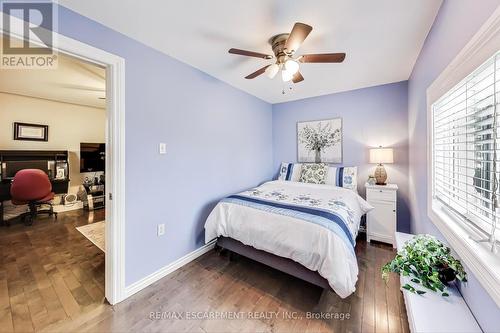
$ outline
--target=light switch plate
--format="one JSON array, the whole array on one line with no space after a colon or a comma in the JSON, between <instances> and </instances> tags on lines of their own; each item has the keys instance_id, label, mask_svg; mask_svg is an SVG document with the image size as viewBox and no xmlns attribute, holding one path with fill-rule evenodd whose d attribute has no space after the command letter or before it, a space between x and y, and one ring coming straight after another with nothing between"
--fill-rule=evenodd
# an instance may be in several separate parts
<instances>
[{"instance_id":1,"label":"light switch plate","mask_svg":"<svg viewBox=\"0 0 500 333\"><path fill-rule=\"evenodd\" d=\"M166 143L160 143L159 146L159 153L162 154L166 154Z\"/></svg>"},{"instance_id":2,"label":"light switch plate","mask_svg":"<svg viewBox=\"0 0 500 333\"><path fill-rule=\"evenodd\" d=\"M157 235L160 236L164 235L165 233L165 224L159 224L157 227Z\"/></svg>"}]
</instances>

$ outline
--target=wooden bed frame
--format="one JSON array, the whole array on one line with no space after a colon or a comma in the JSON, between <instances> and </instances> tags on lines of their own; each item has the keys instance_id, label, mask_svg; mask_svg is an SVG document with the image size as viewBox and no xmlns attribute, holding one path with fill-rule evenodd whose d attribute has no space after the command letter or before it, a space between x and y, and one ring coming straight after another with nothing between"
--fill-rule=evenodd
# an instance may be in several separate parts
<instances>
[{"instance_id":1,"label":"wooden bed frame","mask_svg":"<svg viewBox=\"0 0 500 333\"><path fill-rule=\"evenodd\" d=\"M290 259L278 256L252 247L244 244L234 239L226 237L219 237L216 244L222 248L234 252L258 262L303 280L327 290L331 290L328 281L320 275L317 271L313 271Z\"/></svg>"}]
</instances>

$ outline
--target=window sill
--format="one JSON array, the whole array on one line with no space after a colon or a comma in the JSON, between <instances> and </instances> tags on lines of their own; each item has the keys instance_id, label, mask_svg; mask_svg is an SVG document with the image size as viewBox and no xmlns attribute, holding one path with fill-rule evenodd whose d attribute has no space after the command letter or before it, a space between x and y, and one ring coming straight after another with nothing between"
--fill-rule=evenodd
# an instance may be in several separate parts
<instances>
[{"instance_id":1,"label":"window sill","mask_svg":"<svg viewBox=\"0 0 500 333\"><path fill-rule=\"evenodd\" d=\"M451 247L458 255L468 270L468 272L473 274L480 282L484 288L500 308L500 254L491 252L491 246L487 243L479 243L474 240L483 239L485 235L477 230L473 227L456 220L457 218L437 201L432 201L429 210L429 217L446 239ZM500 253L500 244L498 247Z\"/></svg>"}]
</instances>

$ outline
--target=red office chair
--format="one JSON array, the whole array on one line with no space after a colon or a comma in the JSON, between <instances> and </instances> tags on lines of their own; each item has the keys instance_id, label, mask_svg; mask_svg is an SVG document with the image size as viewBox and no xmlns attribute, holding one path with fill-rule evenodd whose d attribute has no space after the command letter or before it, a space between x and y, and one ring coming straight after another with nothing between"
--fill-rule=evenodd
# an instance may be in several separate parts
<instances>
[{"instance_id":1,"label":"red office chair","mask_svg":"<svg viewBox=\"0 0 500 333\"><path fill-rule=\"evenodd\" d=\"M12 203L15 205L29 205L29 211L21 216L26 225L32 225L34 220L38 214L47 213L51 216L54 215L57 220L57 213L54 213L51 201L54 197L51 183L46 173L41 170L35 169L24 169L17 172L14 177L10 190ZM51 208L44 210L39 210L37 209L43 205L47 205Z\"/></svg>"}]
</instances>

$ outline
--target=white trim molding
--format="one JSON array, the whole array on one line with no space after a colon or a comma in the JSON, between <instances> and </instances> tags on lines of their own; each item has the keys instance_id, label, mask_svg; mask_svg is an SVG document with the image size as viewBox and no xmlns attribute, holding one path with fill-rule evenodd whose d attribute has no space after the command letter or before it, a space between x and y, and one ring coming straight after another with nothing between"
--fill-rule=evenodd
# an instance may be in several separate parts
<instances>
[{"instance_id":1,"label":"white trim molding","mask_svg":"<svg viewBox=\"0 0 500 333\"><path fill-rule=\"evenodd\" d=\"M431 105L452 88L497 52L500 50L500 7L498 7L492 15L446 68L444 70L435 81L431 84L427 90L427 98Z\"/></svg>"},{"instance_id":2,"label":"white trim molding","mask_svg":"<svg viewBox=\"0 0 500 333\"><path fill-rule=\"evenodd\" d=\"M124 299L125 279L125 163L125 60L120 57L76 40L54 32L47 32L53 34L55 44L51 46L56 52L65 54L106 68L106 98L107 102L106 109L106 185L106 227L105 296L110 304L116 304ZM10 31L3 31L3 20L7 17L5 13L0 12L0 32L21 40L25 39L23 33L23 21L10 15L11 24ZM30 39L30 43L44 46L40 41ZM112 194L114 200L110 200Z\"/></svg>"},{"instance_id":3,"label":"white trim molding","mask_svg":"<svg viewBox=\"0 0 500 333\"><path fill-rule=\"evenodd\" d=\"M130 285L126 287L125 292L125 298L127 298L147 287L157 281L168 275L183 266L194 260L204 254L208 252L214 248L216 240L214 240L191 252L186 255L167 265L153 273Z\"/></svg>"},{"instance_id":4,"label":"white trim molding","mask_svg":"<svg viewBox=\"0 0 500 333\"><path fill-rule=\"evenodd\" d=\"M432 197L433 182L432 123L432 105L443 95L466 77L487 60L500 50L500 5L485 23L455 58L429 87L427 91L427 192L427 213L430 219L436 226L467 267L475 276L500 308L500 256L491 252L491 247L486 243L479 243L473 240L483 238L485 236L474 228L464 223L457 223L457 218L453 213L444 207Z\"/></svg>"}]
</instances>

